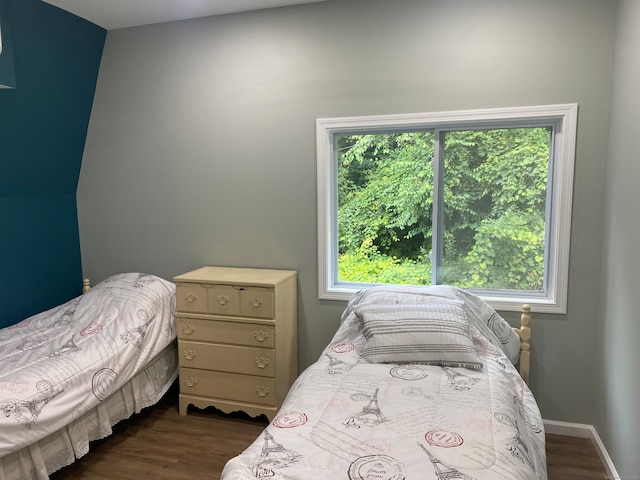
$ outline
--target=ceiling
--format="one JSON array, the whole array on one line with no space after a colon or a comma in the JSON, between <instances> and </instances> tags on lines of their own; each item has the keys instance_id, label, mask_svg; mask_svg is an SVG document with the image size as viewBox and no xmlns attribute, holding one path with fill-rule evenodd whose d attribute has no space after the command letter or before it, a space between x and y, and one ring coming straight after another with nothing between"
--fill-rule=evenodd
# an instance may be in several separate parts
<instances>
[{"instance_id":1,"label":"ceiling","mask_svg":"<svg viewBox=\"0 0 640 480\"><path fill-rule=\"evenodd\" d=\"M326 0L42 0L48 3L81 17L108 30L127 27L216 15L263 9L284 6L317 2Z\"/></svg>"}]
</instances>

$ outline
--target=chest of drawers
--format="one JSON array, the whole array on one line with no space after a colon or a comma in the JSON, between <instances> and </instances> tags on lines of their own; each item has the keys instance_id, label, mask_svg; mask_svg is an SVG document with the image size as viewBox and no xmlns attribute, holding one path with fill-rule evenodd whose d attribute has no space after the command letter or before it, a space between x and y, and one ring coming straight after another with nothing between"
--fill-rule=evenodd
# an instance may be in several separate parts
<instances>
[{"instance_id":1,"label":"chest of drawers","mask_svg":"<svg viewBox=\"0 0 640 480\"><path fill-rule=\"evenodd\" d=\"M297 375L297 276L296 271L218 267L204 267L173 278L176 285L176 313L178 336L180 379L179 412L185 415L189 404L202 408L213 406L226 413L241 410L252 416L263 414L272 421Z\"/></svg>"}]
</instances>

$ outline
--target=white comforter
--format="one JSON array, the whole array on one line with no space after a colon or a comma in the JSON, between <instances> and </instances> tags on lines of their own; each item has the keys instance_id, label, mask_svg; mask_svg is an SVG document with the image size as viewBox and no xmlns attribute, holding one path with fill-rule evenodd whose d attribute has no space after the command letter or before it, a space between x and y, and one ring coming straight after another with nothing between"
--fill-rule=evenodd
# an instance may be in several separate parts
<instances>
[{"instance_id":1,"label":"white comforter","mask_svg":"<svg viewBox=\"0 0 640 480\"><path fill-rule=\"evenodd\" d=\"M173 316L175 304L175 288L173 284L155 276L135 273L116 275L100 283L83 295L49 311L31 317L13 326L0 330L0 458L12 452L29 445L68 424L106 399L176 338Z\"/></svg>"},{"instance_id":2,"label":"white comforter","mask_svg":"<svg viewBox=\"0 0 640 480\"><path fill-rule=\"evenodd\" d=\"M401 288L373 296L357 295L347 306L339 329L319 360L300 375L275 419L246 451L228 462L222 474L222 480L240 480L260 478L314 480L368 480L372 479L415 480L471 479L476 480L543 480L547 478L543 426L539 411L532 395L501 347L507 341L498 339L486 325L492 310L478 299L458 291L454 295L465 297L472 327L473 341L483 364L482 370L409 364L374 364L366 362L359 356L365 340L362 334L362 322L355 313L357 307L371 301L397 303L415 294L419 290Z\"/></svg>"}]
</instances>

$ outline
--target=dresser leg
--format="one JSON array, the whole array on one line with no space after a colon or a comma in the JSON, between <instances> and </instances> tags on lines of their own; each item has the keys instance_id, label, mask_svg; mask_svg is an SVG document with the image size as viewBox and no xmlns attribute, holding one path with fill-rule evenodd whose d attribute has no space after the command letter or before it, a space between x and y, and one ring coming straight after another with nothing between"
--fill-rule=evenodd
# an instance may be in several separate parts
<instances>
[{"instance_id":1,"label":"dresser leg","mask_svg":"<svg viewBox=\"0 0 640 480\"><path fill-rule=\"evenodd\" d=\"M179 414L182 415L186 415L189 403L186 399L180 398L179 399Z\"/></svg>"}]
</instances>

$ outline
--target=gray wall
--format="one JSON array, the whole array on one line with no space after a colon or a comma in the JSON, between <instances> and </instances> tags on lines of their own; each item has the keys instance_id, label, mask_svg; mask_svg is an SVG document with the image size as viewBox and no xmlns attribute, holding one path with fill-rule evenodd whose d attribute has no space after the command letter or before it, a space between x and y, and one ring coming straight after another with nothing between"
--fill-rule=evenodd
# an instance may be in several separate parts
<instances>
[{"instance_id":1,"label":"gray wall","mask_svg":"<svg viewBox=\"0 0 640 480\"><path fill-rule=\"evenodd\" d=\"M337 328L344 303L317 300L315 118L519 106L575 102L580 106L573 214L568 315L536 316L533 339L532 387L545 418L594 424L594 388L601 268L603 209L615 39L615 4L609 0L427 0L331 0L319 3L108 32L78 188L78 209L84 274L96 281L118 271L143 271L167 278L205 264L297 269L299 273L299 345L301 369L316 359Z\"/></svg>"},{"instance_id":2,"label":"gray wall","mask_svg":"<svg viewBox=\"0 0 640 480\"><path fill-rule=\"evenodd\" d=\"M632 479L640 478L640 458L637 453L640 442L640 377L636 371L640 362L640 352L638 345L640 326L637 301L640 290L638 243L640 236L640 223L638 219L640 164L639 158L640 146L638 135L640 131L640 31L640 0L621 0L619 4L615 75L606 196L601 314L599 321L599 346L598 350L599 382L596 389L598 418L596 426L621 477Z\"/></svg>"}]
</instances>

